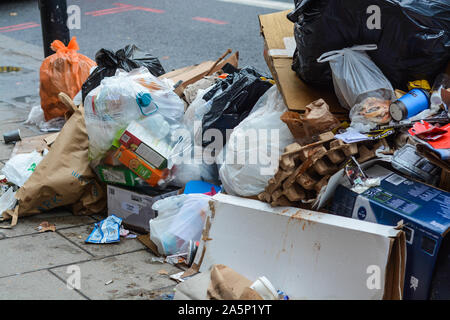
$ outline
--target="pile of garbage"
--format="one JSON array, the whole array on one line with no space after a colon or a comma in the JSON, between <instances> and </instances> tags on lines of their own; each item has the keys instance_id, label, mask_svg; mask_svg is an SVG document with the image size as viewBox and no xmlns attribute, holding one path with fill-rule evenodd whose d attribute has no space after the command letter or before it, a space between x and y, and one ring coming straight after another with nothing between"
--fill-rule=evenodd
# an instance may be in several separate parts
<instances>
[{"instance_id":1,"label":"pile of garbage","mask_svg":"<svg viewBox=\"0 0 450 320\"><path fill-rule=\"evenodd\" d=\"M417 39L416 20L406 18L412 11L421 23L419 31L439 34L438 39L421 36L421 45L391 40L398 33L360 32L352 26L357 17L346 15L345 0L324 2L296 1L296 10L260 16L261 30L265 40L265 57L273 77L248 66L238 67L238 54L228 50L221 58L166 73L157 58L131 44L115 52L104 49L98 51L94 61L77 53L78 47L73 39L67 48L55 41L54 50L58 52L45 60L41 69L41 105L46 121L63 117L65 124L47 149L14 155L2 169L0 209L5 220L11 218L13 227L19 216L39 213L61 206L70 206L75 214L90 214L108 211L108 218L97 224L86 242L100 244L120 241L120 235L128 235L122 226L144 235L139 237L162 261L185 265L187 270L178 280L190 277L209 265L210 286L198 294L204 298L245 298L280 299L299 298L302 293L274 274L252 274L251 260L247 264L233 255L210 250L212 246L235 252L241 248L227 248L223 239L235 233L224 227L228 216L220 211L229 204L229 216L243 212L234 218L237 230L254 219L250 211L260 212L274 228L288 213L290 218L321 224L324 218L337 246L345 235L335 231L345 228L367 240L370 227L357 220L385 225L388 231L370 231L388 242L384 271L393 272L388 266L396 262L401 274L396 281L402 293L389 295L387 288L396 284L386 282L377 298L420 298L437 297L448 276L443 267L448 261L448 231L450 224L450 27L447 20L438 18L441 7L414 8L409 3L383 14L383 23L398 22L397 10L403 13L399 34L406 39ZM280 40L294 37L296 42L295 52L273 46ZM254 243L256 235L240 234L242 250L252 255L249 245ZM329 231L319 230L313 246L323 247ZM239 289L221 292L225 277L230 277ZM330 297L318 287L310 292L313 297ZM274 248L285 235L272 233ZM333 83L334 92L316 86ZM388 1L374 1L382 8L389 6ZM331 18L336 29L328 35ZM385 234L398 240L394 246ZM421 283L420 287L410 285L415 279ZM61 63L69 66L59 73ZM406 47L414 46L417 51L413 53ZM261 224L248 230L268 227ZM379 242L371 241L374 251ZM426 19L429 14L437 19Z\"/></svg>"}]
</instances>

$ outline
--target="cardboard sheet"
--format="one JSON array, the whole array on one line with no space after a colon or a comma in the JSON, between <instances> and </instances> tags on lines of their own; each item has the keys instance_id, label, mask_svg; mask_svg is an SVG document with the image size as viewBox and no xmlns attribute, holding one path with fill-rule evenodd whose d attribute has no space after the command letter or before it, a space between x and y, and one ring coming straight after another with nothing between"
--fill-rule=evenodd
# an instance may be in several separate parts
<instances>
[{"instance_id":1,"label":"cardboard sheet","mask_svg":"<svg viewBox=\"0 0 450 320\"><path fill-rule=\"evenodd\" d=\"M214 264L224 264L249 279L255 279L261 276L266 276L276 288L283 291L293 299L401 299L404 281L405 263L405 238L403 232L395 228L318 212L289 207L273 208L262 202L218 193L212 198L202 239L192 268L202 272L208 271Z\"/></svg>"},{"instance_id":2,"label":"cardboard sheet","mask_svg":"<svg viewBox=\"0 0 450 320\"><path fill-rule=\"evenodd\" d=\"M304 111L306 106L317 99L322 98L329 104L331 113L336 113L339 119L346 119L348 111L340 106L334 93L333 86L328 89L315 88L304 83L291 68L292 60L292 41L294 24L285 17L291 11L289 10L270 14L260 15L259 17L261 33L264 38L264 56L267 64L273 76L289 110L298 111Z\"/></svg>"},{"instance_id":3,"label":"cardboard sheet","mask_svg":"<svg viewBox=\"0 0 450 320\"><path fill-rule=\"evenodd\" d=\"M49 149L49 146L55 141L57 136L58 136L59 132L57 133L53 133L35 136L30 137L22 138L22 140L17 142L16 143L12 152L10 158L18 154L29 153L35 151L41 152L45 149Z\"/></svg>"}]
</instances>

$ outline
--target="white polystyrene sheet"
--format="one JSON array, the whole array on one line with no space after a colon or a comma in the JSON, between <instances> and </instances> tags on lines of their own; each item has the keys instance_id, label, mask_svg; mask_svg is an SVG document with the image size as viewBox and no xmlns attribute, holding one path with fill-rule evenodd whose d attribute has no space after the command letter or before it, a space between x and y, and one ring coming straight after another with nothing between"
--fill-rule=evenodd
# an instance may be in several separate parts
<instances>
[{"instance_id":1,"label":"white polystyrene sheet","mask_svg":"<svg viewBox=\"0 0 450 320\"><path fill-rule=\"evenodd\" d=\"M391 238L396 236L400 232L392 227L332 215L286 207L282 208L273 208L263 202L221 194L213 196L214 214L209 232L210 241L201 242L198 252L202 252L204 245L206 249L199 272L207 271L213 264L224 264L251 280L255 280L261 276L266 276L276 288L285 292L293 299L379 299L383 298L385 271L388 261ZM380 271L380 288L368 289L367 280L373 274L366 271L371 266L378 266ZM197 254L195 263L199 263L201 254Z\"/></svg>"}]
</instances>

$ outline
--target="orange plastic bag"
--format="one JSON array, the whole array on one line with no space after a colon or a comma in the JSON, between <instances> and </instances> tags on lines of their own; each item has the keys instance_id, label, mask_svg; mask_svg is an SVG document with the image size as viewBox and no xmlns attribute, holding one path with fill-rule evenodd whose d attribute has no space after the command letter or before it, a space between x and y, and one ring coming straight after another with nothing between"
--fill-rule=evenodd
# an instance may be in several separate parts
<instances>
[{"instance_id":1,"label":"orange plastic bag","mask_svg":"<svg viewBox=\"0 0 450 320\"><path fill-rule=\"evenodd\" d=\"M79 47L76 41L76 37L73 36L67 47L61 41L57 40L52 42L51 47L56 53L46 58L43 62L40 69L40 90L41 106L43 110L46 122L54 118L63 116L67 109L64 105L58 98L59 92L64 92L73 99L76 94L80 91L83 84L89 76L89 72L92 67L96 65L94 61L87 57L77 52Z\"/></svg>"}]
</instances>

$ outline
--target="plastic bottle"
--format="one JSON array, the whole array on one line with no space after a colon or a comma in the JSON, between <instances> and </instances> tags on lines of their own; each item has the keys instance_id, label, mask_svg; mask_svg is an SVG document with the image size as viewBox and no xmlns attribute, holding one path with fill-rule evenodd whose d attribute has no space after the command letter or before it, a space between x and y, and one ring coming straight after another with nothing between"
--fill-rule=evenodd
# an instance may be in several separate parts
<instances>
[{"instance_id":1,"label":"plastic bottle","mask_svg":"<svg viewBox=\"0 0 450 320\"><path fill-rule=\"evenodd\" d=\"M153 136L157 138L158 139L162 139L166 137L170 132L170 127L169 123L165 120L163 116L157 113L156 113L149 115L138 122L143 126L143 127L151 132Z\"/></svg>"}]
</instances>

